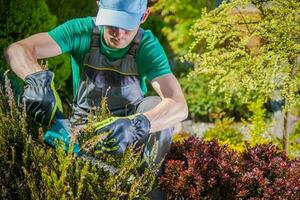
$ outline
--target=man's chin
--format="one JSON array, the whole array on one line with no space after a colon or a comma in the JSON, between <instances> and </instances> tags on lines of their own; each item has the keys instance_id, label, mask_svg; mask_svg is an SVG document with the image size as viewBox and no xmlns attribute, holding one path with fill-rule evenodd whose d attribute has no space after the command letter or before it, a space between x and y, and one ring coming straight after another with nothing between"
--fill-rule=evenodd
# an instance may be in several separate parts
<instances>
[{"instance_id":1,"label":"man's chin","mask_svg":"<svg viewBox=\"0 0 300 200\"><path fill-rule=\"evenodd\" d=\"M125 48L128 44L124 44L123 42L117 41L111 41L109 46L112 48L119 49Z\"/></svg>"},{"instance_id":2,"label":"man's chin","mask_svg":"<svg viewBox=\"0 0 300 200\"><path fill-rule=\"evenodd\" d=\"M118 44L112 43L108 46L111 48L117 49L121 49L127 46L125 45Z\"/></svg>"}]
</instances>

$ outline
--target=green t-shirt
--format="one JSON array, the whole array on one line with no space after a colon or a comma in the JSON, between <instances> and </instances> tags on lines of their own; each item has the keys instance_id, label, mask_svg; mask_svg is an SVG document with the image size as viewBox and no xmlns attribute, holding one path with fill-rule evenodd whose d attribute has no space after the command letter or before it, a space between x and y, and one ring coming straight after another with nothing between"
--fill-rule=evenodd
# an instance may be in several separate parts
<instances>
[{"instance_id":1,"label":"green t-shirt","mask_svg":"<svg viewBox=\"0 0 300 200\"><path fill-rule=\"evenodd\" d=\"M70 20L48 32L48 33L56 42L60 46L62 53L70 53L71 55L72 72L73 82L73 94L75 95L79 87L80 79L80 74L85 55L89 50L94 22L92 17L87 17L85 18L79 18ZM146 30L144 33L135 55L135 60L137 64L138 71L141 82L141 88L144 94L147 92L145 80L151 80L159 76L172 73L165 53L160 43L150 30ZM130 45L122 49L114 49L110 48L103 42L101 42L101 53L107 56L111 60L115 60L121 58L126 55L126 54L129 49ZM99 33L101 38L103 27Z\"/></svg>"}]
</instances>

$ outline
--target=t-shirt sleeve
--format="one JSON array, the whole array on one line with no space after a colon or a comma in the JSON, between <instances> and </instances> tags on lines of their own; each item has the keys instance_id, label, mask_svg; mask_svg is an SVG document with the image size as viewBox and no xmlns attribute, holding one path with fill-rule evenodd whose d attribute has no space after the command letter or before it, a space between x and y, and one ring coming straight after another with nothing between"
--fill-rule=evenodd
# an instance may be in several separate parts
<instances>
[{"instance_id":1,"label":"t-shirt sleeve","mask_svg":"<svg viewBox=\"0 0 300 200\"><path fill-rule=\"evenodd\" d=\"M60 25L48 32L48 33L60 47L63 54L64 53L70 52L77 48L78 47L75 46L80 44L80 37L81 37L85 34L91 35L90 34L88 30L91 30L92 24L87 22L91 21L91 19L85 18L79 18L77 19L73 19L66 22Z\"/></svg>"},{"instance_id":2,"label":"t-shirt sleeve","mask_svg":"<svg viewBox=\"0 0 300 200\"><path fill-rule=\"evenodd\" d=\"M141 64L143 69L143 73L146 77L150 81L157 77L167 74L172 73L167 57L163 48L156 37L151 33L151 35L145 37L148 37L141 46L139 51L142 55L141 54L142 59Z\"/></svg>"}]
</instances>

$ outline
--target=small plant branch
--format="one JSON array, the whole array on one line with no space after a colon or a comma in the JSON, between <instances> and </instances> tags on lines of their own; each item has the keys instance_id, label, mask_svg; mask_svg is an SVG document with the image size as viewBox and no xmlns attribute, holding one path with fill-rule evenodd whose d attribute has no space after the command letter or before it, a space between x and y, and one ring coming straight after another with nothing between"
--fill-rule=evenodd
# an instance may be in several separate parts
<instances>
[{"instance_id":1,"label":"small plant branch","mask_svg":"<svg viewBox=\"0 0 300 200\"><path fill-rule=\"evenodd\" d=\"M244 17L240 9L236 7L236 8L239 13L241 17L244 22L243 24L245 24L247 29L250 34L252 34L252 32L251 32L249 27L248 24L248 23Z\"/></svg>"}]
</instances>

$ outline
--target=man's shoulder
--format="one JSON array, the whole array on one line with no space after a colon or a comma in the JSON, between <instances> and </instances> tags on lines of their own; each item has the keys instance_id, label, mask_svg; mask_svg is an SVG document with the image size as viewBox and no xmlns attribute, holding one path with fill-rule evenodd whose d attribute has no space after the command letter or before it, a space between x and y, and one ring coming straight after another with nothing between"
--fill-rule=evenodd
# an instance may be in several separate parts
<instances>
[{"instance_id":1,"label":"man's shoulder","mask_svg":"<svg viewBox=\"0 0 300 200\"><path fill-rule=\"evenodd\" d=\"M144 57L141 55L148 56L146 55L150 52L156 51L157 49L161 50L162 48L162 47L159 41L156 36L155 36L151 30L144 30L143 28L143 36L140 42L140 44L138 50L142 57Z\"/></svg>"},{"instance_id":2,"label":"man's shoulder","mask_svg":"<svg viewBox=\"0 0 300 200\"><path fill-rule=\"evenodd\" d=\"M151 48L155 48L159 46L160 46L160 44L157 38L153 33L151 30L146 30L142 29L143 31L143 35L139 45L138 50L142 55L147 54L147 53Z\"/></svg>"},{"instance_id":3,"label":"man's shoulder","mask_svg":"<svg viewBox=\"0 0 300 200\"><path fill-rule=\"evenodd\" d=\"M73 18L72 18L66 21L66 22L73 23L88 24L94 24L93 17L89 16L85 16L87 17Z\"/></svg>"},{"instance_id":4,"label":"man's shoulder","mask_svg":"<svg viewBox=\"0 0 300 200\"><path fill-rule=\"evenodd\" d=\"M82 52L83 52L89 47L92 30L94 26L94 23L92 17L87 17L83 18L77 18L71 19L60 25L49 31L48 33L56 42L60 47L64 53L66 52L70 52L76 49L83 49Z\"/></svg>"},{"instance_id":5,"label":"man's shoulder","mask_svg":"<svg viewBox=\"0 0 300 200\"><path fill-rule=\"evenodd\" d=\"M148 30L142 29L143 31L143 36L141 40L141 44L147 44L155 42L158 42L157 39L151 30Z\"/></svg>"},{"instance_id":6,"label":"man's shoulder","mask_svg":"<svg viewBox=\"0 0 300 200\"><path fill-rule=\"evenodd\" d=\"M167 57L163 48L156 36L153 34L151 30L146 30L144 33L142 40L138 49L137 54L136 60L142 74L145 74L149 80L151 80L161 74L168 73L170 72L170 66L169 66Z\"/></svg>"}]
</instances>

